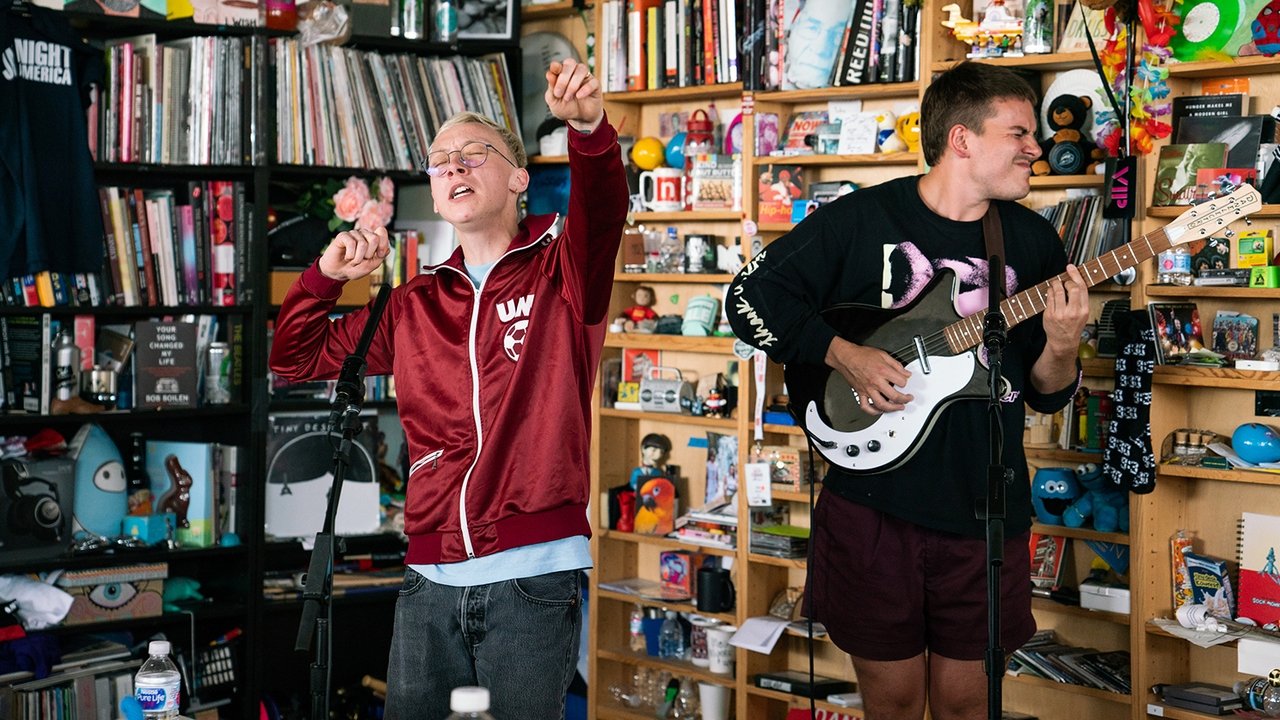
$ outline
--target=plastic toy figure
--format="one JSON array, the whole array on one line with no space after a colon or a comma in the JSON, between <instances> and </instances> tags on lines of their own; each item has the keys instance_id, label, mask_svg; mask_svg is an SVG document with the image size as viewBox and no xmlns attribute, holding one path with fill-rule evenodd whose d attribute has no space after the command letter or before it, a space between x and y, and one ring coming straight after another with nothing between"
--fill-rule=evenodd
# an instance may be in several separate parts
<instances>
[{"instance_id":1,"label":"plastic toy figure","mask_svg":"<svg viewBox=\"0 0 1280 720\"><path fill-rule=\"evenodd\" d=\"M634 332L652 332L657 320L658 315L652 306L656 303L656 294L652 287L645 286L639 286L633 295L636 304L622 311L623 331Z\"/></svg>"},{"instance_id":2,"label":"plastic toy figure","mask_svg":"<svg viewBox=\"0 0 1280 720\"><path fill-rule=\"evenodd\" d=\"M643 437L641 444L641 465L633 470L630 477L630 486L638 492L644 480L654 477L666 477L666 463L672 447L671 440L664 435L656 433L650 433Z\"/></svg>"}]
</instances>

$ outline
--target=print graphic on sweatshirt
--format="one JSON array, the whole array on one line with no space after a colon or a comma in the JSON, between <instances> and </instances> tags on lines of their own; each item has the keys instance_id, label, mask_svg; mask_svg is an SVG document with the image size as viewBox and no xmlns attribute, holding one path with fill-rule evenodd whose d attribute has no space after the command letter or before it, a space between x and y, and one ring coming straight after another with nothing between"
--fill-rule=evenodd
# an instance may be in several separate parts
<instances>
[{"instance_id":1,"label":"print graphic on sweatshirt","mask_svg":"<svg viewBox=\"0 0 1280 720\"><path fill-rule=\"evenodd\" d=\"M883 245L884 269L881 302L886 309L898 309L908 306L932 282L939 271L949 269L954 273L960 283L953 303L956 311L963 318L987 308L989 303L990 265L986 258L974 257L928 259L915 244L908 242ZM1007 264L1004 268L1005 296L1009 297L1017 293L1017 272ZM1021 394L1013 390L1007 379L1002 378L1003 391L1001 402L1008 403L1016 401ZM985 347L977 347L979 362L987 367L987 355Z\"/></svg>"},{"instance_id":2,"label":"print graphic on sweatshirt","mask_svg":"<svg viewBox=\"0 0 1280 720\"><path fill-rule=\"evenodd\" d=\"M71 48L61 44L30 39L14 38L12 47L6 48L0 54L0 77L7 81L14 81L17 77L27 81L56 85L72 86L71 55Z\"/></svg>"},{"instance_id":3,"label":"print graphic on sweatshirt","mask_svg":"<svg viewBox=\"0 0 1280 720\"><path fill-rule=\"evenodd\" d=\"M519 298L500 301L495 306L499 319L505 326L503 341L503 347L506 354L513 362L518 361L527 335L530 315L535 295L529 294Z\"/></svg>"}]
</instances>

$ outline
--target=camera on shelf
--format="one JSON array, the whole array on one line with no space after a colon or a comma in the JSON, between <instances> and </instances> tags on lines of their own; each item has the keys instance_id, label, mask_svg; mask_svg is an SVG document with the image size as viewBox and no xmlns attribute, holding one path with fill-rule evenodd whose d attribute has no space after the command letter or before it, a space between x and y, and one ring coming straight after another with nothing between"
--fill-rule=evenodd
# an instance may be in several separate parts
<instances>
[{"instance_id":1,"label":"camera on shelf","mask_svg":"<svg viewBox=\"0 0 1280 720\"><path fill-rule=\"evenodd\" d=\"M0 464L0 484L3 488L3 523L0 527L0 554L33 558L57 556L63 552L70 540L72 516L71 474L59 465L70 464L69 460L60 458L28 464L13 460L7 460Z\"/></svg>"}]
</instances>

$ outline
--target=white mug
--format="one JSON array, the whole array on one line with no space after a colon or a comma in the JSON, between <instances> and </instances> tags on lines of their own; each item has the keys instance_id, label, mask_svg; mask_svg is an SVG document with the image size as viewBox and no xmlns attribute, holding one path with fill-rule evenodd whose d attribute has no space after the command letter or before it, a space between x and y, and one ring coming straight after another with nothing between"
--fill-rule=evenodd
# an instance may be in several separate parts
<instances>
[{"instance_id":1,"label":"white mug","mask_svg":"<svg viewBox=\"0 0 1280 720\"><path fill-rule=\"evenodd\" d=\"M729 687L699 681L699 697L701 712L701 720L728 720L731 696Z\"/></svg>"},{"instance_id":2,"label":"white mug","mask_svg":"<svg viewBox=\"0 0 1280 720\"><path fill-rule=\"evenodd\" d=\"M736 626L725 625L707 628L707 650L709 662L709 668L712 673L733 675L734 671L735 653L737 649L728 642L738 629Z\"/></svg>"},{"instance_id":3,"label":"white mug","mask_svg":"<svg viewBox=\"0 0 1280 720\"><path fill-rule=\"evenodd\" d=\"M643 204L650 210L656 212L676 212L684 209L684 174L682 169L672 168L659 168L639 174L639 189Z\"/></svg>"}]
</instances>

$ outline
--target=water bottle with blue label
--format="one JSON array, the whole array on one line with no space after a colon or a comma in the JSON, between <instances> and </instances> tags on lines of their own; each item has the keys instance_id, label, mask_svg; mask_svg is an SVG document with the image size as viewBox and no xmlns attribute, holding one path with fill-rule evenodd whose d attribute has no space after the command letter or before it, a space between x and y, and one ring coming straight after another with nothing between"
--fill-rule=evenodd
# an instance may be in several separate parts
<instances>
[{"instance_id":1,"label":"water bottle with blue label","mask_svg":"<svg viewBox=\"0 0 1280 720\"><path fill-rule=\"evenodd\" d=\"M143 717L147 720L168 720L179 717L181 677L177 667L169 656L171 647L169 641L151 641L148 650L150 657L143 664L135 676L134 687L134 697L142 705Z\"/></svg>"}]
</instances>

